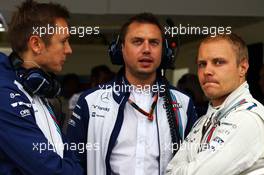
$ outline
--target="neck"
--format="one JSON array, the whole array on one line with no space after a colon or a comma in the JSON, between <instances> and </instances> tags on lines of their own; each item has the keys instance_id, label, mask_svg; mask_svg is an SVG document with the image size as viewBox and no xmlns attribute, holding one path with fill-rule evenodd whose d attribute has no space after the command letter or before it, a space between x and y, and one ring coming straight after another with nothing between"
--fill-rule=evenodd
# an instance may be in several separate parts
<instances>
[{"instance_id":1,"label":"neck","mask_svg":"<svg viewBox=\"0 0 264 175\"><path fill-rule=\"evenodd\" d=\"M21 55L21 57L23 60L22 68L23 67L26 69L37 68L41 68L39 64L35 61L34 60L32 55L28 52L24 53Z\"/></svg>"},{"instance_id":2,"label":"neck","mask_svg":"<svg viewBox=\"0 0 264 175\"><path fill-rule=\"evenodd\" d=\"M213 99L211 99L211 103L213 107L216 107L221 105L225 100L228 96L230 94L227 94L219 98Z\"/></svg>"},{"instance_id":3,"label":"neck","mask_svg":"<svg viewBox=\"0 0 264 175\"><path fill-rule=\"evenodd\" d=\"M142 87L146 85L153 85L154 81L155 83L156 76L156 72L150 75L140 74L142 75L135 76L131 74L128 72L126 72L125 75L130 84L136 86L142 86Z\"/></svg>"}]
</instances>

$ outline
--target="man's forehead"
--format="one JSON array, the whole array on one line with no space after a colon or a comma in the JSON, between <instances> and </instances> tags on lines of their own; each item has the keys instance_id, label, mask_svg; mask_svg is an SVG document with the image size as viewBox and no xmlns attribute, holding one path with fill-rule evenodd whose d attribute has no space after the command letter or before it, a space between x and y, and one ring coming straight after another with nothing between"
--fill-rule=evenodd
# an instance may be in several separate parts
<instances>
[{"instance_id":1,"label":"man's forehead","mask_svg":"<svg viewBox=\"0 0 264 175\"><path fill-rule=\"evenodd\" d=\"M226 55L234 55L236 54L235 51L232 46L228 41L224 40L218 40L214 41L210 41L203 43L200 44L198 51L198 55L204 56L205 55L210 55L216 57L220 57Z\"/></svg>"},{"instance_id":2,"label":"man's forehead","mask_svg":"<svg viewBox=\"0 0 264 175\"><path fill-rule=\"evenodd\" d=\"M127 34L125 35L129 35L131 37L142 37L142 38L147 36L148 37L160 39L158 38L162 38L162 35L160 29L157 25L149 23L145 23L133 22L128 27Z\"/></svg>"},{"instance_id":3,"label":"man's forehead","mask_svg":"<svg viewBox=\"0 0 264 175\"><path fill-rule=\"evenodd\" d=\"M207 41L201 42L200 46L199 47L199 52L202 48L203 50L208 49L215 49L213 50L217 49L217 51L226 51L226 49L231 50L233 50L233 45L228 40L220 38L220 39L218 38L216 39L212 39Z\"/></svg>"}]
</instances>

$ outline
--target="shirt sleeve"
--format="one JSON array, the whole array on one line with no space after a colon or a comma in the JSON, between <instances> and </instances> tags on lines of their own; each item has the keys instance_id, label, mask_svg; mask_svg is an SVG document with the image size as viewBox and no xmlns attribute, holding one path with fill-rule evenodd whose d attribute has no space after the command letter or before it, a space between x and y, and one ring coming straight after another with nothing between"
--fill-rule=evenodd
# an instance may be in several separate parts
<instances>
[{"instance_id":1,"label":"shirt sleeve","mask_svg":"<svg viewBox=\"0 0 264 175\"><path fill-rule=\"evenodd\" d=\"M264 129L263 122L260 117L253 113L249 111L239 111L232 114L232 120L227 121L220 124L215 131L212 138L209 143L209 146L201 151L191 160L187 155L187 151L182 148L175 156L168 166L167 169L167 175L204 175L206 174L223 175L237 174L248 168L253 165L253 163L257 161L263 152L264 136Z\"/></svg>"},{"instance_id":2,"label":"shirt sleeve","mask_svg":"<svg viewBox=\"0 0 264 175\"><path fill-rule=\"evenodd\" d=\"M0 149L3 157L14 165L18 169L24 174L33 175L39 174L40 175L45 175L49 174L58 175L82 175L84 174L83 170L80 165L78 160L71 156L66 156L65 158L61 158L58 154L53 151L53 147L49 147L48 141L37 125L35 119L34 114L34 110L31 105L28 99L23 95L9 89L1 89L0 94L1 99L0 102Z\"/></svg>"}]
</instances>

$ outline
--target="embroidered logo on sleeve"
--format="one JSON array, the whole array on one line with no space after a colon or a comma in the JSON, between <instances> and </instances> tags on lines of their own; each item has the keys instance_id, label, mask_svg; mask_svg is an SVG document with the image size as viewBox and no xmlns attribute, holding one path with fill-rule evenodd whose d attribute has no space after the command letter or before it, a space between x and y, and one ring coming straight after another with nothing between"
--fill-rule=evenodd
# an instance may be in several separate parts
<instances>
[{"instance_id":1,"label":"embroidered logo on sleeve","mask_svg":"<svg viewBox=\"0 0 264 175\"><path fill-rule=\"evenodd\" d=\"M16 102L11 104L12 107L15 107L24 105L30 108L32 107L32 104L28 103L25 103L21 101L20 102Z\"/></svg>"},{"instance_id":2,"label":"embroidered logo on sleeve","mask_svg":"<svg viewBox=\"0 0 264 175\"><path fill-rule=\"evenodd\" d=\"M21 110L20 113L21 117L25 117L31 115L30 112L30 110L28 109L23 109L25 110Z\"/></svg>"},{"instance_id":3,"label":"embroidered logo on sleeve","mask_svg":"<svg viewBox=\"0 0 264 175\"><path fill-rule=\"evenodd\" d=\"M10 98L12 98L12 99L16 97L17 96L22 96L20 94L16 93L10 93Z\"/></svg>"}]
</instances>

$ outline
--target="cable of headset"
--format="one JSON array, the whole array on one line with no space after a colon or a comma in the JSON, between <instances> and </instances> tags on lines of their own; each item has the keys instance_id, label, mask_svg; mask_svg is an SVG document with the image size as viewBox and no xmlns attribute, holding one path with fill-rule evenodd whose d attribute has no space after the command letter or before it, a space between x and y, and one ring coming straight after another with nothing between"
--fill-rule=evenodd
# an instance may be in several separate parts
<instances>
[{"instance_id":1,"label":"cable of headset","mask_svg":"<svg viewBox=\"0 0 264 175\"><path fill-rule=\"evenodd\" d=\"M179 148L181 140L181 137L179 132L178 127L176 124L176 117L174 109L173 111L173 106L172 101L173 103L171 96L169 88L169 83L165 76L166 75L162 75L162 82L165 86L165 91L164 100L166 111L168 121L171 135L172 145L172 150L173 156L176 154Z\"/></svg>"}]
</instances>

